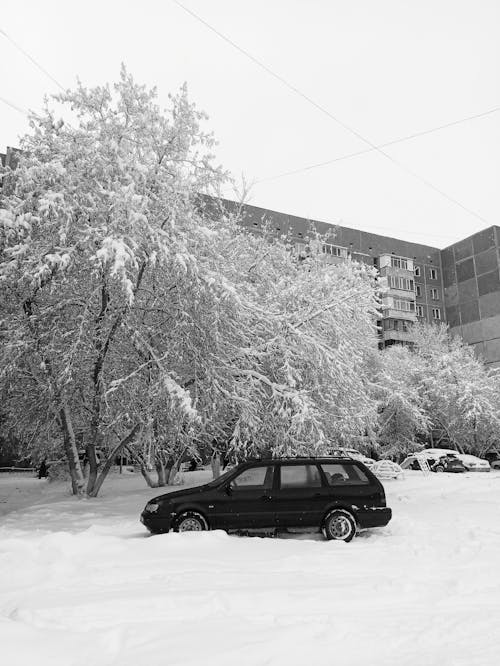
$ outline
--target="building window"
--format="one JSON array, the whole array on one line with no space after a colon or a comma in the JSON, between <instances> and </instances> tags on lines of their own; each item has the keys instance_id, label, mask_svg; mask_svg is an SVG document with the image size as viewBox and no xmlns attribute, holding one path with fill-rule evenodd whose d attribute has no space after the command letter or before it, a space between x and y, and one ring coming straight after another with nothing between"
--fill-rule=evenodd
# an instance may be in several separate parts
<instances>
[{"instance_id":1,"label":"building window","mask_svg":"<svg viewBox=\"0 0 500 666\"><path fill-rule=\"evenodd\" d=\"M322 252L326 254L340 257L341 255L341 250L339 247L329 244L323 244L322 247Z\"/></svg>"},{"instance_id":2,"label":"building window","mask_svg":"<svg viewBox=\"0 0 500 666\"><path fill-rule=\"evenodd\" d=\"M322 244L322 252L325 254L338 257L347 257L347 249L327 243Z\"/></svg>"},{"instance_id":3,"label":"building window","mask_svg":"<svg viewBox=\"0 0 500 666\"><path fill-rule=\"evenodd\" d=\"M416 266L414 270L414 272L415 276L419 277L421 275L421 271L419 266Z\"/></svg>"},{"instance_id":4,"label":"building window","mask_svg":"<svg viewBox=\"0 0 500 666\"><path fill-rule=\"evenodd\" d=\"M414 282L412 279L395 276L389 276L389 284L391 288L409 291L414 291Z\"/></svg>"},{"instance_id":5,"label":"building window","mask_svg":"<svg viewBox=\"0 0 500 666\"><path fill-rule=\"evenodd\" d=\"M430 268L429 271L429 275L430 279L435 280L437 279L437 269L433 268Z\"/></svg>"},{"instance_id":6,"label":"building window","mask_svg":"<svg viewBox=\"0 0 500 666\"><path fill-rule=\"evenodd\" d=\"M440 308L433 308L432 311L432 315L434 319L439 320L441 319L441 315Z\"/></svg>"},{"instance_id":7,"label":"building window","mask_svg":"<svg viewBox=\"0 0 500 666\"><path fill-rule=\"evenodd\" d=\"M439 294L438 289L435 288L431 288L430 292L431 294L431 299L434 300L439 300Z\"/></svg>"},{"instance_id":8,"label":"building window","mask_svg":"<svg viewBox=\"0 0 500 666\"><path fill-rule=\"evenodd\" d=\"M405 311L406 312L415 311L415 304L413 301L409 301L396 299L394 300L394 304L393 306L395 310Z\"/></svg>"},{"instance_id":9,"label":"building window","mask_svg":"<svg viewBox=\"0 0 500 666\"><path fill-rule=\"evenodd\" d=\"M416 305L416 313L418 317L423 317L424 315L424 309L422 305Z\"/></svg>"},{"instance_id":10,"label":"building window","mask_svg":"<svg viewBox=\"0 0 500 666\"><path fill-rule=\"evenodd\" d=\"M408 264L407 260L401 257L399 257L391 256L391 266L397 268L408 269Z\"/></svg>"},{"instance_id":11,"label":"building window","mask_svg":"<svg viewBox=\"0 0 500 666\"><path fill-rule=\"evenodd\" d=\"M396 331L409 332L409 327L411 323L405 320L391 319L387 319L389 320L384 320L384 330L392 330Z\"/></svg>"},{"instance_id":12,"label":"building window","mask_svg":"<svg viewBox=\"0 0 500 666\"><path fill-rule=\"evenodd\" d=\"M416 295L417 297L421 297L422 295L422 290L420 285L416 285Z\"/></svg>"}]
</instances>

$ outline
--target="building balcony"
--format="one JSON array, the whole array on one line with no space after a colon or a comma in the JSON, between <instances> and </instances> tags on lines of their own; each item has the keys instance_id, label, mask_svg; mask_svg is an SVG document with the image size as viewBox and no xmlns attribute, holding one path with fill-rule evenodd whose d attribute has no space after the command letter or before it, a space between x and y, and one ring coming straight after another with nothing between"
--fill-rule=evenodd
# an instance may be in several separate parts
<instances>
[{"instance_id":1,"label":"building balcony","mask_svg":"<svg viewBox=\"0 0 500 666\"><path fill-rule=\"evenodd\" d=\"M410 332L401 330L383 330L381 336L382 339L385 343L390 341L394 342L398 342L409 343L411 342Z\"/></svg>"},{"instance_id":2,"label":"building balcony","mask_svg":"<svg viewBox=\"0 0 500 666\"><path fill-rule=\"evenodd\" d=\"M388 273L390 272L394 274L409 273L414 274L414 268L413 259L408 257L403 257L390 254L382 254L379 258L379 262L380 270L385 269Z\"/></svg>"},{"instance_id":3,"label":"building balcony","mask_svg":"<svg viewBox=\"0 0 500 666\"><path fill-rule=\"evenodd\" d=\"M388 308L384 307L382 310L382 319L392 319L401 320L403 319L412 323L417 321L417 316L415 311L402 311L398 309Z\"/></svg>"},{"instance_id":4,"label":"building balcony","mask_svg":"<svg viewBox=\"0 0 500 666\"><path fill-rule=\"evenodd\" d=\"M416 301L416 295L414 291L410 290L387 287L383 294L391 297L395 299L403 299L412 301Z\"/></svg>"}]
</instances>

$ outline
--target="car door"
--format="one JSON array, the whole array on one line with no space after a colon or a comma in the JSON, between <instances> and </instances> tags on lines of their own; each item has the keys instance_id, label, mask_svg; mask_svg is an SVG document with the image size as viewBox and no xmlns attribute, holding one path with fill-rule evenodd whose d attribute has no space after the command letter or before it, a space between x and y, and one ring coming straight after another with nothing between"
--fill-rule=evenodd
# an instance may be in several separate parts
<instances>
[{"instance_id":1,"label":"car door","mask_svg":"<svg viewBox=\"0 0 500 666\"><path fill-rule=\"evenodd\" d=\"M242 471L220 489L220 496L216 503L216 517L217 525L225 529L243 529L275 527L276 519L273 498L274 464L262 464L247 468Z\"/></svg>"},{"instance_id":2,"label":"car door","mask_svg":"<svg viewBox=\"0 0 500 666\"><path fill-rule=\"evenodd\" d=\"M279 482L278 487L274 494L274 504L277 517L278 527L306 527L319 525L328 498L324 491L322 476L316 463L299 463L291 462L289 463L282 463L278 466L279 472Z\"/></svg>"}]
</instances>

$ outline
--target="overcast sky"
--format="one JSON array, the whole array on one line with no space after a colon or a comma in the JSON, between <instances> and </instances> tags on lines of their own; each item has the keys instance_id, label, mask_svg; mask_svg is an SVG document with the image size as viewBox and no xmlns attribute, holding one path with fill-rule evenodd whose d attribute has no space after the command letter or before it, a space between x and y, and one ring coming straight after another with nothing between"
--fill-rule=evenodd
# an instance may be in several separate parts
<instances>
[{"instance_id":1,"label":"overcast sky","mask_svg":"<svg viewBox=\"0 0 500 666\"><path fill-rule=\"evenodd\" d=\"M238 178L242 175L253 182L250 203L279 211L443 247L493 224L500 224L500 112L496 112L382 149L393 161L376 151L277 179L273 177L369 148L360 136L375 146L500 107L500 4L499 0L183 0L182 4L298 90L294 92L171 0L107 0L80 2L48 0L20 0L2 3L0 29L29 53L64 87L73 87L77 76L89 86L117 80L122 61L140 83L157 86L160 104L168 107L167 95L187 80L192 100L210 115L208 124L218 139L217 159ZM59 89L0 33L1 98L23 109L39 109L44 95ZM24 115L0 102L0 150L18 144L18 136L27 130ZM409 172L414 173L459 203L448 200ZM355 131L357 136L340 125L334 118Z\"/></svg>"}]
</instances>

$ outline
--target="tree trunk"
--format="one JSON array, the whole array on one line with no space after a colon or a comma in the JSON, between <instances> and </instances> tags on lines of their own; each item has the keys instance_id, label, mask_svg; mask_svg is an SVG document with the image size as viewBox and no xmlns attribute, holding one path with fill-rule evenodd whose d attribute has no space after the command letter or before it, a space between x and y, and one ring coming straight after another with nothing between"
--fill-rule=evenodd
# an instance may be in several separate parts
<instances>
[{"instance_id":1,"label":"tree trunk","mask_svg":"<svg viewBox=\"0 0 500 666\"><path fill-rule=\"evenodd\" d=\"M179 462L171 466L168 476L168 483L169 485L173 485L175 481L175 479L179 471L180 464Z\"/></svg>"},{"instance_id":2,"label":"tree trunk","mask_svg":"<svg viewBox=\"0 0 500 666\"><path fill-rule=\"evenodd\" d=\"M221 472L221 458L219 453L215 452L212 454L211 461L211 466L213 477L214 479L219 477Z\"/></svg>"},{"instance_id":3,"label":"tree trunk","mask_svg":"<svg viewBox=\"0 0 500 666\"><path fill-rule=\"evenodd\" d=\"M158 479L157 483L158 487L164 487L167 483L168 477L165 466L162 460L157 456L155 461L155 465Z\"/></svg>"},{"instance_id":4,"label":"tree trunk","mask_svg":"<svg viewBox=\"0 0 500 666\"><path fill-rule=\"evenodd\" d=\"M91 496L93 490L97 479L98 467L96 452L96 447L94 443L89 443L86 448L86 452L88 460L89 468L89 474L87 482L87 495Z\"/></svg>"},{"instance_id":5,"label":"tree trunk","mask_svg":"<svg viewBox=\"0 0 500 666\"><path fill-rule=\"evenodd\" d=\"M150 488L154 488L158 487L158 483L154 481L146 467L144 463L140 463L140 469L141 473L147 484Z\"/></svg>"},{"instance_id":6,"label":"tree trunk","mask_svg":"<svg viewBox=\"0 0 500 666\"><path fill-rule=\"evenodd\" d=\"M139 432L141 428L141 424L137 423L134 427L113 449L107 459L92 489L88 494L89 497L96 497L104 481L112 466L114 460L117 454L131 443Z\"/></svg>"},{"instance_id":7,"label":"tree trunk","mask_svg":"<svg viewBox=\"0 0 500 666\"><path fill-rule=\"evenodd\" d=\"M183 459L187 449L185 446L181 453L178 457L177 460L173 461L168 475L168 484L173 485L176 477L179 472Z\"/></svg>"},{"instance_id":8,"label":"tree trunk","mask_svg":"<svg viewBox=\"0 0 500 666\"><path fill-rule=\"evenodd\" d=\"M63 440L65 452L68 463L71 479L73 494L79 496L83 494L84 479L78 454L74 432L70 413L67 405L63 403L59 413L63 434Z\"/></svg>"}]
</instances>

